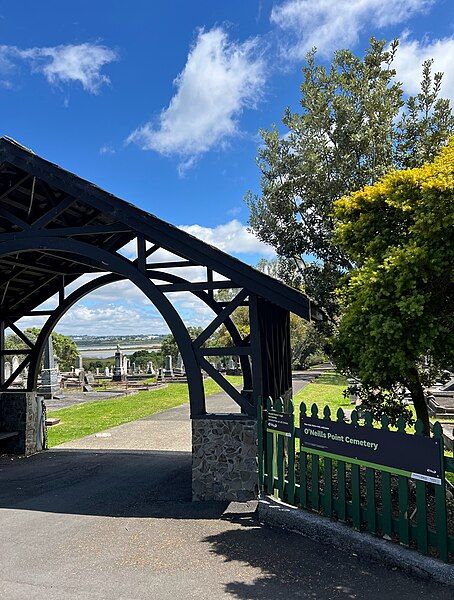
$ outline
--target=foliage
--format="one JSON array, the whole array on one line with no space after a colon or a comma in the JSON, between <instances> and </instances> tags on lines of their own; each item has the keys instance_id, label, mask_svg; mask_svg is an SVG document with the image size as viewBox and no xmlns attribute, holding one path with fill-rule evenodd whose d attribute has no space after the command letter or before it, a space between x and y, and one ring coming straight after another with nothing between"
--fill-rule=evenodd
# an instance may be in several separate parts
<instances>
[{"instance_id":1,"label":"foliage","mask_svg":"<svg viewBox=\"0 0 454 600\"><path fill-rule=\"evenodd\" d=\"M162 352L158 352L150 350L139 350L128 356L131 364L134 363L138 365L142 365L144 368L148 362L152 362L156 366L161 362L162 358Z\"/></svg>"},{"instance_id":2,"label":"foliage","mask_svg":"<svg viewBox=\"0 0 454 600\"><path fill-rule=\"evenodd\" d=\"M309 323L296 315L290 314L290 336L292 355L292 365L293 369L304 369L308 367L310 363L310 357L316 355L318 358L317 362L324 358L323 348L324 346L324 339L313 323Z\"/></svg>"},{"instance_id":3,"label":"foliage","mask_svg":"<svg viewBox=\"0 0 454 600\"><path fill-rule=\"evenodd\" d=\"M161 350L161 354L163 358L168 355L172 356L173 361L176 361L179 351L177 343L174 338L173 334L169 333L164 339L162 343ZM199 327L188 326L187 329L190 336L192 340L195 340L200 334L203 330L203 328Z\"/></svg>"},{"instance_id":4,"label":"foliage","mask_svg":"<svg viewBox=\"0 0 454 600\"><path fill-rule=\"evenodd\" d=\"M352 393L356 394L361 403L361 409L368 411L373 415L374 420L379 421L382 416L387 416L391 426L397 426L399 418L403 417L407 425L414 425L413 412L402 402L403 398L402 390L395 387L388 389L381 389L368 386L357 386L353 385L345 389L343 394L346 399Z\"/></svg>"},{"instance_id":5,"label":"foliage","mask_svg":"<svg viewBox=\"0 0 454 600\"><path fill-rule=\"evenodd\" d=\"M68 336L53 331L52 334L52 341L54 350L54 354L58 357L60 370L64 371L68 370L75 365L76 356L78 355L78 350L74 341ZM16 350L28 348L28 347L16 334L12 334L6 337L5 344L6 349L11 350ZM25 335L29 338L31 342L35 342L41 330L36 327L31 327L24 330Z\"/></svg>"},{"instance_id":6,"label":"foliage","mask_svg":"<svg viewBox=\"0 0 454 600\"><path fill-rule=\"evenodd\" d=\"M249 310L248 306L238 306L230 316L233 322L237 328L242 338L246 337L250 333ZM232 339L224 324L222 324L209 339L207 345L214 347L227 347L233 345ZM216 301L220 302L222 301L227 302L233 299L239 291L238 289L226 289L222 290L218 290L215 294ZM229 359L225 356L225 360Z\"/></svg>"},{"instance_id":7,"label":"foliage","mask_svg":"<svg viewBox=\"0 0 454 600\"><path fill-rule=\"evenodd\" d=\"M364 384L389 389L398 384L405 385L411 392L417 415L425 424L427 433L429 424L419 368L422 356L429 356L432 372L454 364L453 303L453 281L454 249L452 238L454 226L454 138L433 162L419 168L391 172L373 186L368 186L335 202L335 215L338 220L336 240L347 255L357 266L344 280L341 296L345 309L335 346L337 366L354 373Z\"/></svg>"},{"instance_id":8,"label":"foliage","mask_svg":"<svg viewBox=\"0 0 454 600\"><path fill-rule=\"evenodd\" d=\"M325 338L314 326L296 315L290 314L290 334L292 354L292 367L295 369L306 368L308 364L308 360L311 355L317 353L322 354L325 346ZM249 310L247 306L240 306L232 313L231 317L243 338L250 333ZM209 344L216 347L227 347L232 345L232 339L225 326L223 325L210 337ZM269 261L262 259L256 267L271 276L279 278L279 263L276 261ZM219 290L216 295L217 301L227 301L232 299L236 294L238 290Z\"/></svg>"},{"instance_id":9,"label":"foliage","mask_svg":"<svg viewBox=\"0 0 454 600\"><path fill-rule=\"evenodd\" d=\"M386 43L372 38L363 60L346 49L336 52L329 70L317 63L315 49L308 54L301 87L301 112L292 112L288 107L282 120L289 133L282 137L276 127L262 131L263 145L259 150L257 162L261 173L261 195L246 194L246 201L250 209L250 226L259 238L273 246L286 265L280 267L287 283L294 286L297 272L305 290L332 317L337 317L339 309L333 293L343 272L352 267L352 260L349 254L333 240L334 219L332 203L346 194L372 184L393 167L417 166L432 158L445 143L454 130L454 121L448 100L439 99L441 74L431 75L431 60L425 63L420 95L409 98L404 110L403 91L392 65L398 43L394 41L387 50Z\"/></svg>"}]
</instances>

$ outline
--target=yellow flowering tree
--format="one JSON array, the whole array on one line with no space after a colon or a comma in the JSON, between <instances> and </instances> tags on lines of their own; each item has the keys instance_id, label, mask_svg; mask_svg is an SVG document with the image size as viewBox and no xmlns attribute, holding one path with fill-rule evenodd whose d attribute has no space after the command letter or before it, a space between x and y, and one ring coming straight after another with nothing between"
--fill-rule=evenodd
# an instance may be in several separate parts
<instances>
[{"instance_id":1,"label":"yellow flowering tree","mask_svg":"<svg viewBox=\"0 0 454 600\"><path fill-rule=\"evenodd\" d=\"M417 416L424 422L425 434L429 434L429 421L423 386L422 357L428 357L433 370L452 367L454 362L453 307L454 224L454 138L432 162L418 168L391 172L376 183L342 198L335 203L336 240L355 266L345 278L340 291L344 312L335 343L335 351L339 367L359 377L365 385L391 389L397 385L404 385L410 390Z\"/></svg>"}]
</instances>

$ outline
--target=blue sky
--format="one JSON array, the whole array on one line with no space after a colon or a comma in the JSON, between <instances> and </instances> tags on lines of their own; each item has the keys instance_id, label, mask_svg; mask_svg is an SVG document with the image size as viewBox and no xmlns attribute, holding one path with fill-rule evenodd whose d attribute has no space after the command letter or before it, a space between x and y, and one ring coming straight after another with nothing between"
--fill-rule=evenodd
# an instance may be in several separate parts
<instances>
[{"instance_id":1,"label":"blue sky","mask_svg":"<svg viewBox=\"0 0 454 600\"><path fill-rule=\"evenodd\" d=\"M335 48L348 47L361 54L370 36L402 39L397 61L398 75L408 92L416 92L422 60L434 56L436 69L446 71L443 95L454 98L454 3L450 0L232 0L228 2L198 1L79 1L75 3L24 0L19 3L0 3L0 90L3 131L40 154L153 213L200 236L254 265L260 257L273 254L246 231L248 214L242 198L247 189L259 190L259 174L255 162L259 129L280 121L284 106L298 107L300 74L305 52L316 44L322 60L329 60ZM138 307L133 293L130 300L118 299L118 289L96 295L80 305L94 333L105 333L115 315L124 332L136 332L137 327L165 330L152 308ZM210 316L180 299L179 306L188 322L204 323ZM76 334L70 315L59 329Z\"/></svg>"}]
</instances>

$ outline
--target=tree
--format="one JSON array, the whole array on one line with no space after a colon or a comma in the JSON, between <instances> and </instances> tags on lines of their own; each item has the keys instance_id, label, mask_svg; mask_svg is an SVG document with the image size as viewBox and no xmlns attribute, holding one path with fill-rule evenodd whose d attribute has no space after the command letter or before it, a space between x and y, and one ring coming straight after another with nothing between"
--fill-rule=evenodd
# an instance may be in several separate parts
<instances>
[{"instance_id":1,"label":"tree","mask_svg":"<svg viewBox=\"0 0 454 600\"><path fill-rule=\"evenodd\" d=\"M314 323L310 323L299 317L291 313L290 318L290 339L292 355L292 369L304 369L310 366L309 358L317 356L322 358L325 353L325 346L326 342L324 337L319 330L315 327Z\"/></svg>"},{"instance_id":2,"label":"tree","mask_svg":"<svg viewBox=\"0 0 454 600\"><path fill-rule=\"evenodd\" d=\"M161 346L161 351L162 357L169 355L171 355L173 360L176 361L179 351L177 343L174 338L173 334L169 333L164 339ZM191 338L191 340L195 340L200 334L203 330L203 327L192 326L188 326L187 330Z\"/></svg>"},{"instance_id":3,"label":"tree","mask_svg":"<svg viewBox=\"0 0 454 600\"><path fill-rule=\"evenodd\" d=\"M316 353L323 354L326 341L322 333L315 328L313 324L308 322L294 314L290 314L290 336L292 355L292 368L297 369L306 368L308 359L311 355ZM231 317L241 336L245 338L250 332L249 307L245 306L241 306L236 308ZM221 325L218 329L211 337L208 342L209 346L222 347L227 347L233 345L231 337L225 326ZM280 270L282 266L278 260L270 260L263 259L257 264L257 269L267 273L267 274L281 280L281 274ZM217 301L227 301L232 299L237 294L238 290L219 290L216 294Z\"/></svg>"},{"instance_id":4,"label":"tree","mask_svg":"<svg viewBox=\"0 0 454 600\"><path fill-rule=\"evenodd\" d=\"M335 345L336 365L356 375L367 386L392 390L394 386L403 385L409 388L417 416L424 423L425 434L429 435L429 421L423 386L427 381L427 370L421 367L423 357L427 358L432 372L454 365L453 300L454 250L452 233L454 229L454 138L433 162L419 168L391 172L374 185L344 197L335 203L335 216L338 220L335 239L346 255L357 266L346 276L341 292L344 310Z\"/></svg>"},{"instance_id":5,"label":"tree","mask_svg":"<svg viewBox=\"0 0 454 600\"><path fill-rule=\"evenodd\" d=\"M54 331L52 334L52 339L54 351L59 360L59 366L62 371L68 370L75 365L76 356L78 355L78 350L76 345L72 338L63 334L58 333ZM12 350L19 349L24 349L28 347L19 337L14 334L12 334L6 337L6 349ZM41 330L39 327L31 327L24 330L25 335L33 342L35 342Z\"/></svg>"},{"instance_id":6,"label":"tree","mask_svg":"<svg viewBox=\"0 0 454 600\"><path fill-rule=\"evenodd\" d=\"M372 184L393 167L404 168L418 166L434 156L454 131L454 121L448 100L438 99L442 74L431 74L431 60L425 63L420 95L408 99L402 118L398 117L404 105L402 85L396 80L392 64L398 44L396 39L387 50L386 43L372 38L363 60L348 50L337 51L328 69L317 63L315 49L308 54L301 87L301 113L287 109L282 120L289 133L282 137L276 127L262 131L263 145L259 150L257 162L261 173L261 195L246 194L246 201L250 209L250 227L260 239L272 245L287 266L281 271L286 274L286 282L293 285L301 280L307 294L317 300L320 306L334 319L338 316L340 308L333 293L342 274L353 266L350 256L333 241L333 203L346 194Z\"/></svg>"},{"instance_id":7,"label":"tree","mask_svg":"<svg viewBox=\"0 0 454 600\"><path fill-rule=\"evenodd\" d=\"M144 365L148 362L152 361L156 363L159 354L155 351L149 350L139 350L131 354L129 357L128 357L131 363L133 362Z\"/></svg>"}]
</instances>

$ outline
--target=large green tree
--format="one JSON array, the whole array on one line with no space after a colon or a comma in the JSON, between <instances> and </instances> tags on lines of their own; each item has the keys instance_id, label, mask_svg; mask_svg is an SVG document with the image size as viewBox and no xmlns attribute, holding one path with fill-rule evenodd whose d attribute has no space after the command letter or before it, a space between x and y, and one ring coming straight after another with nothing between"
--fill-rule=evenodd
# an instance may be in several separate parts
<instances>
[{"instance_id":1,"label":"large green tree","mask_svg":"<svg viewBox=\"0 0 454 600\"><path fill-rule=\"evenodd\" d=\"M423 387L438 370L454 366L454 235L454 138L434 161L419 168L391 172L376 183L341 199L335 203L336 231L334 239L355 267L345 278L342 288L343 315L335 344L336 365L359 377L366 386L391 390L401 384L410 390L417 416L424 422L425 433L429 434L429 420Z\"/></svg>"},{"instance_id":2,"label":"large green tree","mask_svg":"<svg viewBox=\"0 0 454 600\"><path fill-rule=\"evenodd\" d=\"M58 357L60 370L64 371L68 370L75 365L76 356L78 355L78 350L76 345L72 338L54 331L52 334L52 341L55 355ZM14 334L12 334L6 337L6 349L10 350L23 349L28 347L19 337ZM24 332L29 339L33 342L36 340L41 330L37 327L25 328Z\"/></svg>"},{"instance_id":3,"label":"large green tree","mask_svg":"<svg viewBox=\"0 0 454 600\"><path fill-rule=\"evenodd\" d=\"M372 39L363 59L346 49L335 53L332 63L328 68L318 63L315 49L307 55L301 88L301 111L286 110L282 120L288 133L281 135L276 126L261 132L263 144L259 150L257 162L261 173L261 195L247 193L246 199L250 212L250 227L260 239L272 245L282 259L282 271L288 284L304 286L305 291L317 301L332 318L337 316L339 308L333 293L343 272L353 267L350 255L333 240L333 203L346 194L372 184L393 167L413 167L433 158L454 130L454 120L448 100L439 99L441 74L432 74L431 61L425 62L420 93L404 102L403 89L392 66L399 42L395 41L388 48L385 42Z\"/></svg>"}]
</instances>

